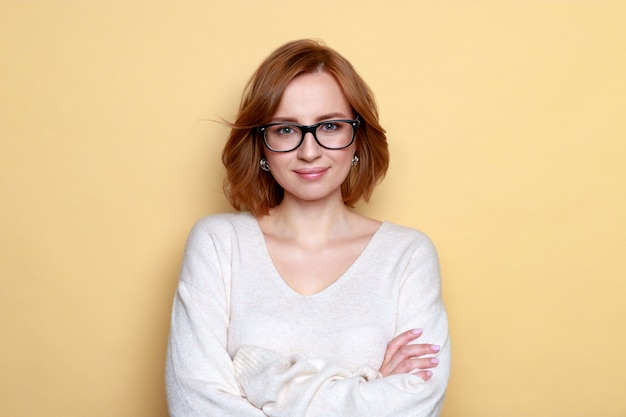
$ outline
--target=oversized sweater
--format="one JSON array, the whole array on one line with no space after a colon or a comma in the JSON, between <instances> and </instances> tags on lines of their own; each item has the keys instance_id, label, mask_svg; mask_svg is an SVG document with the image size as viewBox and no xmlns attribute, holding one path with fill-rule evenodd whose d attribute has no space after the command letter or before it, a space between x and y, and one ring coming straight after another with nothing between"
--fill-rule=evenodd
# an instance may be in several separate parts
<instances>
[{"instance_id":1,"label":"oversized sweater","mask_svg":"<svg viewBox=\"0 0 626 417\"><path fill-rule=\"evenodd\" d=\"M383 222L360 255L342 276L321 292L307 296L299 294L286 284L273 264L258 222L250 213L212 215L199 221L189 235L173 307L166 365L166 383L169 408L171 417L275 417L369 417L434 417L439 415L449 375L450 358L447 317L441 298L439 270L437 255L429 239L417 230ZM379 372L388 342L399 333L414 328L423 328L423 335L414 342L440 345L439 362L428 382L411 373L383 377Z\"/></svg>"}]
</instances>

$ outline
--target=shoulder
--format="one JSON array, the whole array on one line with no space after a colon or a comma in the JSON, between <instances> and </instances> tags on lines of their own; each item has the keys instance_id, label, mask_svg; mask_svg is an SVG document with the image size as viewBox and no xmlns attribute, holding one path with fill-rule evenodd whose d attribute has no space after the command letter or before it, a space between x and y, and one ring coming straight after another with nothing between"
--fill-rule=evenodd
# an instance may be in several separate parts
<instances>
[{"instance_id":1,"label":"shoulder","mask_svg":"<svg viewBox=\"0 0 626 417\"><path fill-rule=\"evenodd\" d=\"M257 220L248 212L239 212L235 213L221 213L208 216L199 219L192 228L191 234L201 234L232 233L241 230L250 229Z\"/></svg>"},{"instance_id":2,"label":"shoulder","mask_svg":"<svg viewBox=\"0 0 626 417\"><path fill-rule=\"evenodd\" d=\"M391 245L403 247L422 248L428 250L435 250L432 240L422 231L409 227L388 222L383 222L380 229L379 234L381 239Z\"/></svg>"},{"instance_id":3,"label":"shoulder","mask_svg":"<svg viewBox=\"0 0 626 417\"><path fill-rule=\"evenodd\" d=\"M230 241L239 237L249 236L253 234L257 226L256 219L248 212L240 212L236 213L223 213L207 216L200 219L192 226L188 239L188 244L192 244L202 242L206 242L211 240L216 243Z\"/></svg>"},{"instance_id":4,"label":"shoulder","mask_svg":"<svg viewBox=\"0 0 626 417\"><path fill-rule=\"evenodd\" d=\"M184 266L183 270L191 268L217 268L225 271L233 261L233 257L243 247L248 248L255 243L254 227L256 220L252 215L246 212L240 213L228 213L212 215L199 219L194 225L189 233L185 246L184 257Z\"/></svg>"},{"instance_id":5,"label":"shoulder","mask_svg":"<svg viewBox=\"0 0 626 417\"><path fill-rule=\"evenodd\" d=\"M376 243L374 246L378 253L377 257L382 257L390 262L394 262L398 265L421 265L425 264L438 265L439 260L437 251L431 239L422 231L409 227L388 222L384 222L376 235Z\"/></svg>"},{"instance_id":6,"label":"shoulder","mask_svg":"<svg viewBox=\"0 0 626 417\"><path fill-rule=\"evenodd\" d=\"M440 281L439 260L437 251L431 239L422 231L410 227L384 222L381 231L383 242L380 243L380 256L384 256L386 262L392 262L397 271L401 271L401 282L411 282L421 287L429 287L434 290L440 287ZM427 291L423 288L419 292Z\"/></svg>"}]
</instances>

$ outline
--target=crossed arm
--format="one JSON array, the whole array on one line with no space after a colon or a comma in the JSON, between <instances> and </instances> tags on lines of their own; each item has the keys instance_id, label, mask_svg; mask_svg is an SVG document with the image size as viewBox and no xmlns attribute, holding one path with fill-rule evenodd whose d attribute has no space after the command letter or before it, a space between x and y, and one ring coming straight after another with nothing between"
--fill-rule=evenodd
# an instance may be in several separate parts
<instances>
[{"instance_id":1,"label":"crossed arm","mask_svg":"<svg viewBox=\"0 0 626 417\"><path fill-rule=\"evenodd\" d=\"M192 243L188 249L192 261L184 265L174 302L166 373L168 400L171 417L223 416L228 417L281 417L316 416L435 417L439 415L447 383L450 362L446 314L440 299L438 276L434 286L417 280L409 281L401 293L400 305L409 307L399 313L397 325L400 333L388 343L382 366L378 370L365 366L355 370L348 370L335 363L297 356L288 357L276 352L253 346L242 346L232 359L226 349L229 320L228 283L220 279L203 279L200 286L197 277L218 277L228 275L223 266L207 252L206 242L196 249ZM424 327L424 337L434 344L415 343L422 335L422 331L412 330L418 325ZM423 275L425 264L421 261L413 272ZM411 302L416 293L420 296L420 303ZM420 305L416 310L410 306Z\"/></svg>"}]
</instances>

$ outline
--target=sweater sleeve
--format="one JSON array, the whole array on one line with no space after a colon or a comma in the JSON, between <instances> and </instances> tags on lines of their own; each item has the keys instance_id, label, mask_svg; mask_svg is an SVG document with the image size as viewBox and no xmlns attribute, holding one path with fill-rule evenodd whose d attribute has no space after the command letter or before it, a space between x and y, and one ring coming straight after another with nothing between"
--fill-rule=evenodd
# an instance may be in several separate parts
<instances>
[{"instance_id":1,"label":"sweater sleeve","mask_svg":"<svg viewBox=\"0 0 626 417\"><path fill-rule=\"evenodd\" d=\"M334 364L317 362L300 356L288 357L257 347L242 346L233 360L238 381L249 401L272 417L322 417L326 416L391 417L436 417L440 413L449 375L450 359L447 316L441 298L439 270L436 252L428 240L422 240L403 269L397 315L397 334L409 329L419 327L424 329L424 335L415 342L437 344L441 346L439 354L440 363L433 371L433 377L427 382L412 374L404 374L382 377L365 369L350 372Z\"/></svg>"},{"instance_id":2,"label":"sweater sleeve","mask_svg":"<svg viewBox=\"0 0 626 417\"><path fill-rule=\"evenodd\" d=\"M229 272L228 260L217 256L216 245L203 224L194 226L187 243L181 273L172 309L171 325L166 363L166 388L170 417L205 417L209 416L238 417L261 417L266 415L243 398L235 380L233 364L226 348L229 317L227 285L224 278Z\"/></svg>"}]
</instances>

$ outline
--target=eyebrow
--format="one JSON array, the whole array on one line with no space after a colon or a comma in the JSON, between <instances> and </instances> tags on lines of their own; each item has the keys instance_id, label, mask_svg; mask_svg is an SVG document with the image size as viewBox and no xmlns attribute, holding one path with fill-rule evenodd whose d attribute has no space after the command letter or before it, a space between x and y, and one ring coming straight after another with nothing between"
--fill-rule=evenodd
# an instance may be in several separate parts
<instances>
[{"instance_id":1,"label":"eyebrow","mask_svg":"<svg viewBox=\"0 0 626 417\"><path fill-rule=\"evenodd\" d=\"M342 112L333 112L335 113L330 113L319 116L315 119L316 123L321 122L326 120L345 119L351 119ZM271 123L291 123L300 124L296 118L290 117L277 117L272 119Z\"/></svg>"}]
</instances>

